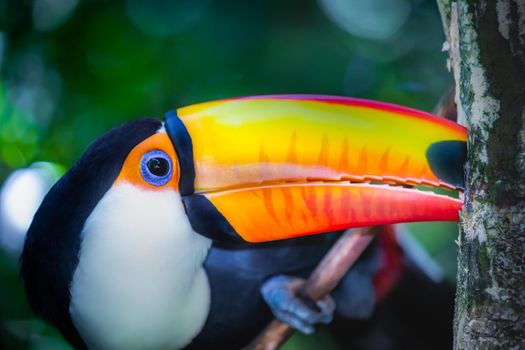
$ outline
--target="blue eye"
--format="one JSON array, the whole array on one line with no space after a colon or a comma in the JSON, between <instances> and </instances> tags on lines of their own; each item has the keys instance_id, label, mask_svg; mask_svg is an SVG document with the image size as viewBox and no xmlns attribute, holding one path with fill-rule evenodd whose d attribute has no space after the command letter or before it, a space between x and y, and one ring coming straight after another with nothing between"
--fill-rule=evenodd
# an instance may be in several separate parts
<instances>
[{"instance_id":1,"label":"blue eye","mask_svg":"<svg viewBox=\"0 0 525 350\"><path fill-rule=\"evenodd\" d=\"M154 186L163 186L167 184L170 180L172 176L172 162L169 156L165 152L158 150L153 150L146 153L142 156L141 163L140 167L142 176L145 181Z\"/></svg>"}]
</instances>

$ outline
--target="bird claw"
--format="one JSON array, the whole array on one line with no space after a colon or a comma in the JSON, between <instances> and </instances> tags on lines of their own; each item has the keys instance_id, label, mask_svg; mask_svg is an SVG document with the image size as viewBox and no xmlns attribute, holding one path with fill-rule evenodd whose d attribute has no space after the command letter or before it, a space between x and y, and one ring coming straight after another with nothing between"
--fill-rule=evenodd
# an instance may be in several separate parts
<instances>
[{"instance_id":1,"label":"bird claw","mask_svg":"<svg viewBox=\"0 0 525 350\"><path fill-rule=\"evenodd\" d=\"M331 296L327 296L317 301L313 301L309 296L299 293L299 291L305 280L300 278L282 275L278 275L267 280L261 288L261 293L264 299L271 309L275 317L295 329L305 334L312 334L315 330L314 326L319 323L327 324L332 321L335 308L335 303Z\"/></svg>"}]
</instances>

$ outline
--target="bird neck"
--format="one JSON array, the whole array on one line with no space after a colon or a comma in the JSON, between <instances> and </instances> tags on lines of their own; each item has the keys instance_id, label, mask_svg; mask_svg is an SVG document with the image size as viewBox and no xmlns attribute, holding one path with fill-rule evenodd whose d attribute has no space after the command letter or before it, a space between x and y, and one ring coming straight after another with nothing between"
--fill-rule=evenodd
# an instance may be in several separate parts
<instances>
[{"instance_id":1,"label":"bird neck","mask_svg":"<svg viewBox=\"0 0 525 350\"><path fill-rule=\"evenodd\" d=\"M71 286L71 303L70 310L74 324L90 348L110 349L159 348L179 348L190 342L203 326L209 310L210 296L208 281L202 265L212 242L193 231L187 219L178 193L173 191L145 191L127 184L122 184L109 190L89 217L84 227L78 265Z\"/></svg>"}]
</instances>

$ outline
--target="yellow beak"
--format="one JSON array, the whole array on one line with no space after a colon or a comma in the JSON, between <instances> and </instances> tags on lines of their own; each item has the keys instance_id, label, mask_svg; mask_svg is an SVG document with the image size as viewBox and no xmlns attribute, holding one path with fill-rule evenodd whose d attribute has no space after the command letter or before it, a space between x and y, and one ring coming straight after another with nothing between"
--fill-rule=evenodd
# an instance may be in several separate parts
<instances>
[{"instance_id":1,"label":"yellow beak","mask_svg":"<svg viewBox=\"0 0 525 350\"><path fill-rule=\"evenodd\" d=\"M185 198L186 211L196 213L191 222L207 220L207 213L214 208L227 223L228 229L248 241L257 242L288 238L343 228L413 221L456 220L462 203L456 199L405 187L413 185L458 189L462 187L463 164L466 153L466 130L457 124L423 112L384 103L339 97L287 95L230 99L199 104L180 109L167 115L166 126L179 157L180 169L180 190ZM202 210L203 199L213 206ZM200 198L196 207L196 201L188 200L191 196Z\"/></svg>"}]
</instances>

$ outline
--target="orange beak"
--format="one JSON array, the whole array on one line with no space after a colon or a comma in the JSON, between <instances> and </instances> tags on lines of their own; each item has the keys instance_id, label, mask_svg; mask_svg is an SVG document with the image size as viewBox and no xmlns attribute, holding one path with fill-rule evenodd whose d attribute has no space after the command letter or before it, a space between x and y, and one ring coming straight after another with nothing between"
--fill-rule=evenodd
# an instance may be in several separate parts
<instances>
[{"instance_id":1,"label":"orange beak","mask_svg":"<svg viewBox=\"0 0 525 350\"><path fill-rule=\"evenodd\" d=\"M166 128L175 147L180 167L179 186L189 218L195 230L216 240L238 237L251 242L261 242L295 237L345 228L415 221L457 221L462 202L453 198L411 188L414 184L455 190L463 188L463 166L466 155L466 130L457 124L423 112L384 103L339 97L286 95L229 99L188 106L166 115Z\"/></svg>"}]
</instances>

